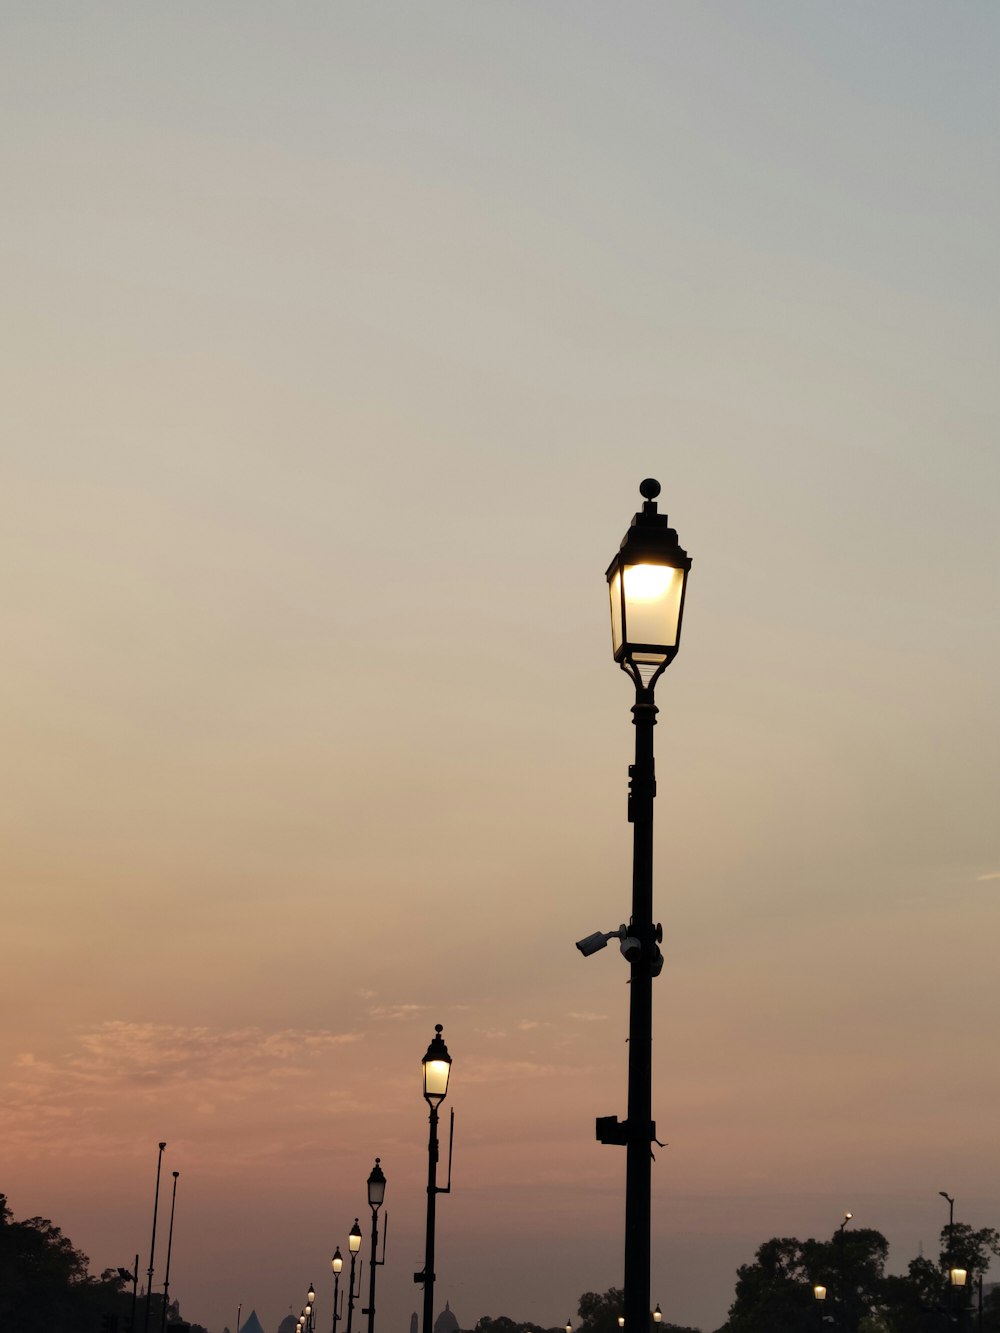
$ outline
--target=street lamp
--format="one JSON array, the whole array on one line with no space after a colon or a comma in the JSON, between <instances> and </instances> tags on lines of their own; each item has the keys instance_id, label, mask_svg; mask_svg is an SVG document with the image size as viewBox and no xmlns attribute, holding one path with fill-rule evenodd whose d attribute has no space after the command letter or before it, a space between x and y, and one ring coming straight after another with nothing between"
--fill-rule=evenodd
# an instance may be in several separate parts
<instances>
[{"instance_id":1,"label":"street lamp","mask_svg":"<svg viewBox=\"0 0 1000 1333\"><path fill-rule=\"evenodd\" d=\"M367 1180L368 1200L372 1214L371 1249L369 1287L369 1306L361 1311L368 1315L368 1333L374 1333L375 1309L375 1290L377 1267L385 1264L385 1243L387 1228L387 1214L383 1237L383 1259L377 1258L378 1236L378 1211L384 1200L386 1179L380 1165L380 1158L376 1158L374 1166Z\"/></svg>"},{"instance_id":2,"label":"street lamp","mask_svg":"<svg viewBox=\"0 0 1000 1333\"><path fill-rule=\"evenodd\" d=\"M338 1245L331 1260L331 1266L334 1278L333 1314L332 1321L332 1333L336 1333L340 1313L338 1309L339 1279L343 1266L343 1259Z\"/></svg>"},{"instance_id":3,"label":"street lamp","mask_svg":"<svg viewBox=\"0 0 1000 1333\"><path fill-rule=\"evenodd\" d=\"M435 1246L436 1198L439 1193L451 1193L451 1164L454 1129L454 1110L452 1109L449 1154L448 1183L446 1187L438 1187L436 1173L439 1156L438 1130L439 1108L447 1094L452 1060L442 1036L442 1024L435 1024L435 1035L422 1059L423 1095L429 1106L428 1169L425 1262L423 1270L414 1274L414 1282L423 1283L423 1333L432 1333L434 1320L433 1309Z\"/></svg>"},{"instance_id":4,"label":"street lamp","mask_svg":"<svg viewBox=\"0 0 1000 1333\"><path fill-rule=\"evenodd\" d=\"M838 1228L838 1234L842 1234L847 1225L853 1218L853 1213L849 1211L844 1213L843 1220Z\"/></svg>"},{"instance_id":5,"label":"street lamp","mask_svg":"<svg viewBox=\"0 0 1000 1333\"><path fill-rule=\"evenodd\" d=\"M813 1285L813 1294L816 1301L821 1302L825 1302L827 1298L827 1286L820 1284Z\"/></svg>"},{"instance_id":6,"label":"street lamp","mask_svg":"<svg viewBox=\"0 0 1000 1333\"><path fill-rule=\"evenodd\" d=\"M657 711L654 701L654 686L679 649L686 585L691 562L666 517L657 512L658 481L646 478L639 487L644 501L606 572L610 595L613 657L634 683L635 762L629 769L628 821L633 825L632 920L615 932L598 932L577 944L586 957L618 935L621 952L630 964L630 991L627 1120L599 1116L596 1135L600 1142L626 1146L624 1313L622 1318L635 1333L646 1328L649 1320L650 1266L651 1145L657 1138L651 1103L652 980L662 969L662 928L653 921L652 857L655 784L653 733Z\"/></svg>"},{"instance_id":7,"label":"street lamp","mask_svg":"<svg viewBox=\"0 0 1000 1333\"><path fill-rule=\"evenodd\" d=\"M966 1269L961 1267L952 1267L949 1271L949 1282L951 1287L956 1288L964 1288L966 1284L968 1274Z\"/></svg>"},{"instance_id":8,"label":"street lamp","mask_svg":"<svg viewBox=\"0 0 1000 1333\"><path fill-rule=\"evenodd\" d=\"M953 1261L953 1239L954 1211L955 1199L942 1189L938 1195L946 1200L949 1206L949 1215L947 1249L947 1260L950 1272ZM947 1296L947 1301L949 1312L952 1306L952 1288L955 1284L949 1279L949 1286Z\"/></svg>"},{"instance_id":9,"label":"street lamp","mask_svg":"<svg viewBox=\"0 0 1000 1333\"><path fill-rule=\"evenodd\" d=\"M360 1296L360 1270L358 1274L358 1283L357 1290L355 1290L355 1266L358 1253L361 1245L362 1235L357 1217L348 1238L350 1257L350 1262L348 1306L346 1333L352 1333L353 1313L355 1302Z\"/></svg>"},{"instance_id":10,"label":"street lamp","mask_svg":"<svg viewBox=\"0 0 1000 1333\"><path fill-rule=\"evenodd\" d=\"M157 1222L158 1204L162 1156L167 1144L161 1141L158 1145L158 1155L152 1226L152 1233L149 1265L147 1273L147 1291L143 1327L144 1333L148 1333L150 1313L152 1298L152 1281L154 1270L154 1257Z\"/></svg>"},{"instance_id":11,"label":"street lamp","mask_svg":"<svg viewBox=\"0 0 1000 1333\"><path fill-rule=\"evenodd\" d=\"M655 1324L660 1324L663 1317L661 1308L659 1303L657 1303L652 1315L653 1320Z\"/></svg>"},{"instance_id":12,"label":"street lamp","mask_svg":"<svg viewBox=\"0 0 1000 1333\"><path fill-rule=\"evenodd\" d=\"M172 1248L172 1235L173 1231L177 1188L177 1182L180 1172L175 1170L172 1174L173 1178L173 1185L168 1234L168 1245L165 1271L163 1301L161 1313L161 1333L165 1331L169 1296L169 1282Z\"/></svg>"}]
</instances>

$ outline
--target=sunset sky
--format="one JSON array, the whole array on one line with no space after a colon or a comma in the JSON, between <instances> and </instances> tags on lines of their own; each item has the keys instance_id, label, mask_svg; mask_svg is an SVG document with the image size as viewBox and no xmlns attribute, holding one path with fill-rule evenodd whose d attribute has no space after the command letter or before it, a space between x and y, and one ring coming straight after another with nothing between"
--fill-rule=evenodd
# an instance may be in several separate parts
<instances>
[{"instance_id":1,"label":"sunset sky","mask_svg":"<svg viewBox=\"0 0 1000 1333\"><path fill-rule=\"evenodd\" d=\"M454 1059L455 1191L439 1203L437 1295L468 1329L484 1313L562 1325L580 1293L621 1284L625 1153L594 1142L594 1117L625 1114L627 967L614 948L584 961L573 941L628 918L631 844L626 802L631 686L612 661L604 573L651 475L693 564L681 652L658 686L656 896L668 963L655 985L654 1106L653 1296L668 1320L717 1329L732 1299L735 1271L769 1235L830 1236L846 1208L890 1238L893 1270L935 1244L952 1193L958 1221L1000 1227L999 905L1000 901L1000 391L1000 9L988 3L647 0L95 3L7 0L0 56L3 188L2 717L3 920L0 1183L16 1216L51 1216L100 1269L148 1259L157 1140L179 1180L170 1294L215 1333L255 1306L267 1333L317 1283L319 1329L330 1328L329 1256L359 1214L367 1234L366 1177L377 1154L387 1175L388 1257L378 1279L378 1333L404 1333L420 1301L427 1125L419 1061L439 1021Z\"/></svg>"}]
</instances>

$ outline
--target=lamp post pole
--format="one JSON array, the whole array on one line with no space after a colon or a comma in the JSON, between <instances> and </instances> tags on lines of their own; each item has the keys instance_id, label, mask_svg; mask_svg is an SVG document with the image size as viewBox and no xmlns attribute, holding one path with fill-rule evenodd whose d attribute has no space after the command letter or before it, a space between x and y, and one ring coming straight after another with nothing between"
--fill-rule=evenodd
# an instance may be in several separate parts
<instances>
[{"instance_id":1,"label":"lamp post pole","mask_svg":"<svg viewBox=\"0 0 1000 1333\"><path fill-rule=\"evenodd\" d=\"M442 1187L437 1186L437 1166L439 1159L438 1125L439 1121L439 1106L447 1094L452 1059L442 1038L442 1024L436 1024L435 1034L422 1061L423 1075L423 1095L429 1106L428 1169L425 1262L423 1271L414 1274L414 1282L423 1282L423 1333L432 1333L434 1320L433 1309L435 1269L436 1196L440 1193L449 1193L451 1186L451 1143L449 1150L448 1186ZM454 1128L454 1111L452 1111L452 1140Z\"/></svg>"},{"instance_id":2,"label":"lamp post pole","mask_svg":"<svg viewBox=\"0 0 1000 1333\"><path fill-rule=\"evenodd\" d=\"M348 1308L346 1333L352 1333L354 1303L360 1295L360 1272L358 1276L358 1290L355 1289L355 1268L357 1256L360 1249L362 1234L357 1217L349 1235L350 1266L349 1279Z\"/></svg>"},{"instance_id":3,"label":"lamp post pole","mask_svg":"<svg viewBox=\"0 0 1000 1333\"><path fill-rule=\"evenodd\" d=\"M339 1278L343 1265L343 1259L338 1245L331 1261L331 1265L334 1278L333 1312L331 1333L337 1333L337 1326L339 1319L338 1303L339 1289Z\"/></svg>"},{"instance_id":4,"label":"lamp post pole","mask_svg":"<svg viewBox=\"0 0 1000 1333\"><path fill-rule=\"evenodd\" d=\"M952 1284L950 1280L950 1274L953 1263L953 1224L955 1199L942 1189L938 1194L946 1200L949 1206L949 1215L947 1249L947 1259L949 1274L947 1301L948 1309L950 1314L953 1302L952 1293Z\"/></svg>"},{"instance_id":5,"label":"lamp post pole","mask_svg":"<svg viewBox=\"0 0 1000 1333\"><path fill-rule=\"evenodd\" d=\"M837 1286L836 1297L842 1327L846 1330L852 1330L854 1326L854 1303L848 1299L849 1285L846 1280L845 1229L853 1217L852 1211L845 1211L837 1232Z\"/></svg>"},{"instance_id":6,"label":"lamp post pole","mask_svg":"<svg viewBox=\"0 0 1000 1333\"><path fill-rule=\"evenodd\" d=\"M134 1266L132 1272L132 1291L129 1324L130 1330L135 1331L135 1322L139 1273L139 1265L140 1257L138 1253L135 1255Z\"/></svg>"},{"instance_id":7,"label":"lamp post pole","mask_svg":"<svg viewBox=\"0 0 1000 1333\"><path fill-rule=\"evenodd\" d=\"M662 968L662 928L653 920L653 807L656 792L653 735L657 712L653 696L656 681L678 652L687 576L691 562L665 516L657 512L658 481L646 478L639 487L644 500L606 573L610 591L614 658L634 683L635 759L629 770L628 820L633 824L632 917L618 932L621 950L630 965L629 1039L627 1119L598 1118L598 1141L626 1146L625 1256L624 1267L624 1326L633 1333L646 1333L650 1319L651 1145L657 1140L651 1105L652 981ZM584 953L594 949L593 937L579 946Z\"/></svg>"},{"instance_id":8,"label":"lamp post pole","mask_svg":"<svg viewBox=\"0 0 1000 1333\"><path fill-rule=\"evenodd\" d=\"M165 1330L169 1295L169 1282L172 1247L172 1236L176 1201L177 1183L179 1171L172 1172L173 1180L170 1218L168 1233L168 1246L165 1271L163 1302L161 1313L161 1333Z\"/></svg>"},{"instance_id":9,"label":"lamp post pole","mask_svg":"<svg viewBox=\"0 0 1000 1333\"><path fill-rule=\"evenodd\" d=\"M385 1234L383 1234L383 1257L380 1261L377 1256L378 1242L378 1210L384 1200L386 1179L380 1165L380 1158L376 1158L375 1163L367 1182L369 1202L372 1214L371 1249L369 1283L369 1306L361 1312L367 1314L368 1319L367 1328L368 1333L374 1333L375 1315L375 1294L377 1267L385 1263Z\"/></svg>"},{"instance_id":10,"label":"lamp post pole","mask_svg":"<svg viewBox=\"0 0 1000 1333\"><path fill-rule=\"evenodd\" d=\"M158 1155L154 1201L151 1244L149 1265L147 1273L147 1288L143 1327L144 1333L148 1333L151 1303L152 1299L152 1281L154 1270L154 1260L160 1178L163 1153L167 1145L161 1141L158 1145Z\"/></svg>"}]
</instances>

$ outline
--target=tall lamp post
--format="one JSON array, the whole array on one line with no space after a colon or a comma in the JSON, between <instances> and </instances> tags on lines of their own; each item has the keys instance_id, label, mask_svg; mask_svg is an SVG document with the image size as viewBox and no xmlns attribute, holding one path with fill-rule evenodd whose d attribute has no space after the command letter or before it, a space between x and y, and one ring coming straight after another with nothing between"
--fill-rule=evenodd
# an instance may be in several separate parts
<instances>
[{"instance_id":1,"label":"tall lamp post","mask_svg":"<svg viewBox=\"0 0 1000 1333\"><path fill-rule=\"evenodd\" d=\"M440 1105L447 1095L452 1059L442 1038L442 1024L436 1024L434 1036L422 1060L423 1080L423 1095L429 1106L428 1173L425 1263L423 1271L414 1274L414 1282L423 1283L423 1333L432 1333L434 1320L433 1312L435 1248L436 1198L438 1193L449 1193L451 1188L451 1147L454 1130L454 1113L452 1109L449 1155L448 1185L442 1188L437 1185L436 1171L439 1158L438 1127Z\"/></svg>"},{"instance_id":2,"label":"tall lamp post","mask_svg":"<svg viewBox=\"0 0 1000 1333\"><path fill-rule=\"evenodd\" d=\"M646 1331L650 1315L650 1254L651 1144L657 1140L651 1102L652 982L662 969L662 928L653 921L653 807L655 792L653 733L657 711L654 700L655 683L678 652L690 560L665 516L657 512L658 481L646 478L639 488L644 501L606 572L610 594L614 659L634 684L635 761L629 768L628 820L633 826L632 916L618 931L598 932L577 944L586 956L618 937L622 953L630 965L630 991L627 1120L600 1116L597 1121L598 1141L626 1146L624 1326L636 1333Z\"/></svg>"},{"instance_id":3,"label":"tall lamp post","mask_svg":"<svg viewBox=\"0 0 1000 1333\"><path fill-rule=\"evenodd\" d=\"M161 1313L161 1333L165 1330L169 1297L169 1282L172 1247L172 1235L173 1231L178 1177L179 1171L172 1172L173 1184L169 1225L168 1232L168 1245L165 1270L163 1302Z\"/></svg>"},{"instance_id":4,"label":"tall lamp post","mask_svg":"<svg viewBox=\"0 0 1000 1333\"><path fill-rule=\"evenodd\" d=\"M836 1259L837 1267L836 1278L837 1282L835 1309L844 1328L849 1330L855 1327L854 1314L855 1302L849 1297L850 1287L846 1275L846 1261L844 1233L847 1226L853 1218L852 1211L845 1211L836 1233ZM830 1320L836 1322L832 1315Z\"/></svg>"},{"instance_id":5,"label":"tall lamp post","mask_svg":"<svg viewBox=\"0 0 1000 1333\"><path fill-rule=\"evenodd\" d=\"M381 1260L377 1258L378 1238L378 1211L384 1200L386 1179L380 1165L380 1158L376 1158L374 1166L367 1180L368 1199L372 1214L371 1249L369 1283L369 1306L361 1312L368 1315L368 1333L374 1333L375 1313L375 1291L377 1267L385 1264L385 1244L387 1228L387 1214L383 1234L383 1256Z\"/></svg>"},{"instance_id":6,"label":"tall lamp post","mask_svg":"<svg viewBox=\"0 0 1000 1333\"><path fill-rule=\"evenodd\" d=\"M331 1266L334 1278L333 1312L331 1333L336 1333L340 1316L338 1308L339 1286L339 1279L343 1266L343 1259L338 1245L331 1260Z\"/></svg>"},{"instance_id":7,"label":"tall lamp post","mask_svg":"<svg viewBox=\"0 0 1000 1333\"><path fill-rule=\"evenodd\" d=\"M356 1218L348 1239L350 1258L348 1306L346 1333L352 1333L353 1313L355 1302L360 1296L360 1271L358 1275L358 1285L355 1289L355 1267L357 1256L361 1246L362 1236L358 1218Z\"/></svg>"},{"instance_id":8,"label":"tall lamp post","mask_svg":"<svg viewBox=\"0 0 1000 1333\"><path fill-rule=\"evenodd\" d=\"M949 1313L953 1302L952 1289L954 1284L950 1281L950 1274L953 1263L953 1239L954 1209L955 1199L943 1190L939 1192L939 1196L945 1199L949 1206L949 1214L947 1248L947 1260L949 1272L949 1280L947 1296L947 1302Z\"/></svg>"},{"instance_id":9,"label":"tall lamp post","mask_svg":"<svg viewBox=\"0 0 1000 1333\"><path fill-rule=\"evenodd\" d=\"M155 1192L150 1255L149 1265L147 1273L147 1288L143 1327L144 1333L148 1333L151 1303L152 1299L152 1281L154 1270L154 1260L160 1178L163 1152L167 1146L166 1142L159 1142Z\"/></svg>"}]
</instances>

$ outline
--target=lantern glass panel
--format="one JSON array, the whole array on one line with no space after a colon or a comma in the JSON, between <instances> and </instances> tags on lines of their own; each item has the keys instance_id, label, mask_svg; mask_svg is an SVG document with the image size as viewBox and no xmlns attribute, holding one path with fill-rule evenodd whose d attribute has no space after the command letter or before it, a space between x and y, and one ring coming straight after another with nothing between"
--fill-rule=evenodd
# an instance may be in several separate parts
<instances>
[{"instance_id":1,"label":"lantern glass panel","mask_svg":"<svg viewBox=\"0 0 1000 1333\"><path fill-rule=\"evenodd\" d=\"M625 631L628 643L646 645L655 651L634 653L635 662L658 662L664 660L665 652L657 653L654 648L662 646L664 650L676 646L684 572L671 566L656 564L625 565L624 571Z\"/></svg>"},{"instance_id":2,"label":"lantern glass panel","mask_svg":"<svg viewBox=\"0 0 1000 1333\"><path fill-rule=\"evenodd\" d=\"M439 1102L446 1096L451 1068L450 1061L430 1059L423 1061L424 1097Z\"/></svg>"},{"instance_id":3,"label":"lantern glass panel","mask_svg":"<svg viewBox=\"0 0 1000 1333\"><path fill-rule=\"evenodd\" d=\"M616 658L623 644L621 587L621 570L616 570L609 584L613 642L613 653Z\"/></svg>"}]
</instances>

